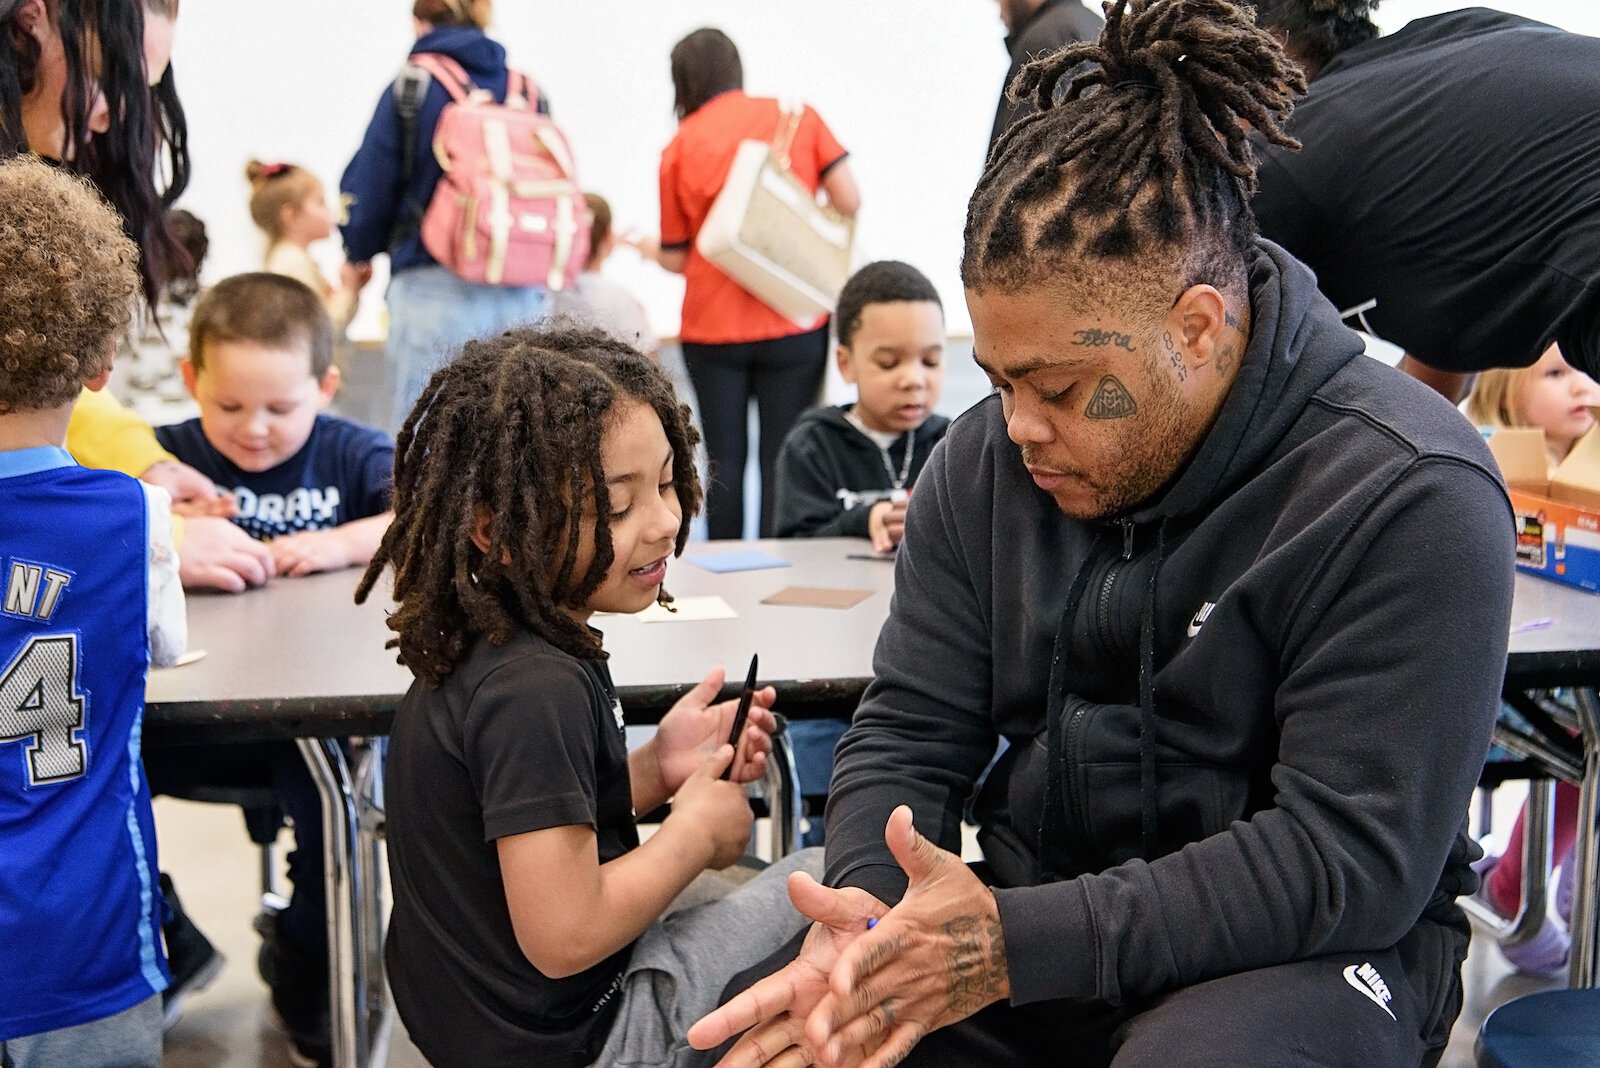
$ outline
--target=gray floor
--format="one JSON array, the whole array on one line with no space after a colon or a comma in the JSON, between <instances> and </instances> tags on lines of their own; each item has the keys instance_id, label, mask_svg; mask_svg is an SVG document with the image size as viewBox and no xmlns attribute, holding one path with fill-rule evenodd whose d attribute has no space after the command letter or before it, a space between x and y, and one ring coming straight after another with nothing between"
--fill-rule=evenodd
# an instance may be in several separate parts
<instances>
[{"instance_id":1,"label":"gray floor","mask_svg":"<svg viewBox=\"0 0 1600 1068\"><path fill-rule=\"evenodd\" d=\"M190 999L181 1020L166 1037L166 1068L289 1068L284 1040L270 1013L266 989L256 973L255 954L259 939L249 925L258 905L257 856L245 835L236 809L164 799L155 802L163 868L174 876L189 912L229 959L226 969L211 987ZM1498 1005L1523 994L1559 985L1512 974L1488 939L1477 938L1465 969L1467 1003L1442 1066L1446 1068L1472 1068L1472 1039L1486 1014ZM397 1025L388 1062L391 1068L421 1068L426 1063ZM1508 829L1520 801L1516 786L1509 786L1496 798L1497 826Z\"/></svg>"}]
</instances>

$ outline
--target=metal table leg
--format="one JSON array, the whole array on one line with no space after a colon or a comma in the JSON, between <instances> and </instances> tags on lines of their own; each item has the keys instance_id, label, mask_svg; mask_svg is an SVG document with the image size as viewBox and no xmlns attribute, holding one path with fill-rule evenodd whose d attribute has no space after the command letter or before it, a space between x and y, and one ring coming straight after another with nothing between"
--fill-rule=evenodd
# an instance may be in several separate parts
<instances>
[{"instance_id":1,"label":"metal table leg","mask_svg":"<svg viewBox=\"0 0 1600 1068\"><path fill-rule=\"evenodd\" d=\"M367 1065L376 1067L386 1064L394 1015L390 1001L383 956L383 944L386 927L384 894L386 867L382 846L385 830L385 813L383 788L388 737L366 738L355 775L356 793L359 809L357 855L362 865L361 893L356 930L358 953L363 963L366 1015L360 1021L363 1031L369 1038Z\"/></svg>"},{"instance_id":2,"label":"metal table leg","mask_svg":"<svg viewBox=\"0 0 1600 1068\"><path fill-rule=\"evenodd\" d=\"M1576 865L1573 902L1570 926L1572 942L1569 984L1572 988L1596 987L1597 970L1600 966L1600 912L1596 899L1600 889L1600 755L1600 698L1594 689L1580 689L1575 692L1580 732L1585 753L1578 811L1579 832L1572 862Z\"/></svg>"},{"instance_id":3,"label":"metal table leg","mask_svg":"<svg viewBox=\"0 0 1600 1068\"><path fill-rule=\"evenodd\" d=\"M374 791L381 791L382 746L369 746L360 751L354 776L338 740L304 738L296 740L321 795L324 822L330 986L330 1033L334 1068L363 1068L382 1063L386 1053L389 1018L382 966L381 865L372 818Z\"/></svg>"},{"instance_id":4,"label":"metal table leg","mask_svg":"<svg viewBox=\"0 0 1600 1068\"><path fill-rule=\"evenodd\" d=\"M772 862L797 851L801 837L802 805L797 771L785 721L780 716L779 727L773 737L773 747L767 763L763 780L763 791L768 803L772 832Z\"/></svg>"},{"instance_id":5,"label":"metal table leg","mask_svg":"<svg viewBox=\"0 0 1600 1068\"><path fill-rule=\"evenodd\" d=\"M1486 927L1502 945L1513 946L1526 943L1543 927L1548 909L1548 879L1552 858L1552 835L1556 782L1551 779L1530 780L1524 823L1521 863L1523 875L1519 912L1510 921L1500 917L1480 899L1466 898L1459 903L1463 909Z\"/></svg>"}]
</instances>

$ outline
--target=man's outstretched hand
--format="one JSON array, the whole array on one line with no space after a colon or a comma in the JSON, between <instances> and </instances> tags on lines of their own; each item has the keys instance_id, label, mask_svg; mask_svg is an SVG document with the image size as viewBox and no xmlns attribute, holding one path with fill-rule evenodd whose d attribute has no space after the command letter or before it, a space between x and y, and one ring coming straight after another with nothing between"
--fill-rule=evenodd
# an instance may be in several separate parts
<instances>
[{"instance_id":1,"label":"man's outstretched hand","mask_svg":"<svg viewBox=\"0 0 1600 1068\"><path fill-rule=\"evenodd\" d=\"M797 910L814 922L796 959L691 1026L687 1039L696 1049L711 1049L744 1030L745 1034L720 1063L723 1068L754 1068L765 1065L783 1066L813 1064L817 1057L802 1045L806 1018L827 993L830 973L845 946L868 931L868 922L887 914L888 908L870 894L857 888L828 889L803 872L789 875L788 893Z\"/></svg>"},{"instance_id":2,"label":"man's outstretched hand","mask_svg":"<svg viewBox=\"0 0 1600 1068\"><path fill-rule=\"evenodd\" d=\"M1010 995L1004 939L993 894L957 857L928 841L913 828L910 809L902 805L891 815L884 834L888 848L910 879L904 898L892 910L858 888L829 889L802 875L791 876L789 890L797 909L815 921L797 960L697 1023L688 1033L691 1045L710 1049L743 1029L750 1028L720 1064L725 1068L785 1067L812 1064L885 1068L900 1063L923 1037Z\"/></svg>"}]
</instances>

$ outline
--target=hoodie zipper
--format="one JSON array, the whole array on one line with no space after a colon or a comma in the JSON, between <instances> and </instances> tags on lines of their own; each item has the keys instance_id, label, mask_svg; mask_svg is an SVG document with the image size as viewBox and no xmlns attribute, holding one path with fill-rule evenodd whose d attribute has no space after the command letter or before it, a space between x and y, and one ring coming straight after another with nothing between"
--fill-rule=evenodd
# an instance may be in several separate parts
<instances>
[{"instance_id":1,"label":"hoodie zipper","mask_svg":"<svg viewBox=\"0 0 1600 1068\"><path fill-rule=\"evenodd\" d=\"M1093 842L1086 816L1086 803L1078 750L1078 737L1091 706L1085 702L1073 712L1066 727L1061 758L1065 764L1067 788L1072 810L1069 826L1076 841L1077 855L1081 863L1087 864L1093 852ZM1123 533L1123 543L1120 557L1112 561L1102 582L1096 605L1096 621L1103 642L1109 647L1111 639L1110 614L1114 589L1117 579L1133 556L1135 526L1132 520L1125 518L1118 521Z\"/></svg>"},{"instance_id":2,"label":"hoodie zipper","mask_svg":"<svg viewBox=\"0 0 1600 1068\"><path fill-rule=\"evenodd\" d=\"M1101 585L1097 601L1096 619L1102 644L1109 649L1112 642L1111 615L1112 597L1117 579L1132 556L1135 526L1131 520L1125 518L1118 521L1123 531L1123 546L1121 556L1110 564Z\"/></svg>"}]
</instances>

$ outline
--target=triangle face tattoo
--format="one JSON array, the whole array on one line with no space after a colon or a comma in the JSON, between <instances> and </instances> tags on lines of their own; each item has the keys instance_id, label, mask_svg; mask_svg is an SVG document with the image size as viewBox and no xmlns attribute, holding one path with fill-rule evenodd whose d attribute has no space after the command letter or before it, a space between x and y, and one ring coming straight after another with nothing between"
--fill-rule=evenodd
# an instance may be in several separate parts
<instances>
[{"instance_id":1,"label":"triangle face tattoo","mask_svg":"<svg viewBox=\"0 0 1600 1068\"><path fill-rule=\"evenodd\" d=\"M1107 374L1101 380L1085 411L1085 416L1090 419L1105 420L1121 419L1135 414L1137 410L1136 403L1131 395L1117 378Z\"/></svg>"}]
</instances>

